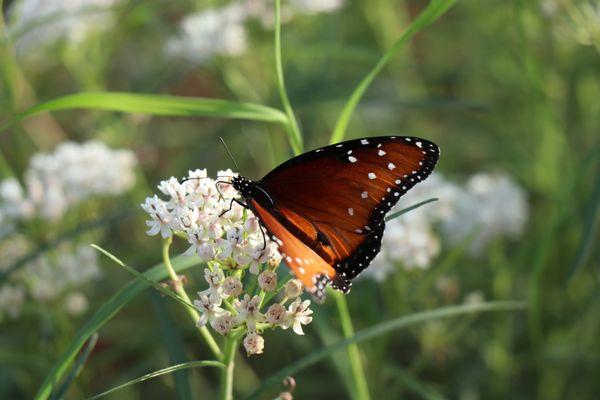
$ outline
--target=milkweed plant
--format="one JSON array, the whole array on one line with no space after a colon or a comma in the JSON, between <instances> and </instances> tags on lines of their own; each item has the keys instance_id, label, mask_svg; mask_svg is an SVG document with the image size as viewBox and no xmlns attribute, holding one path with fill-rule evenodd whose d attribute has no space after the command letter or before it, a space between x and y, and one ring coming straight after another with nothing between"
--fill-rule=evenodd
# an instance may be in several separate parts
<instances>
[{"instance_id":1,"label":"milkweed plant","mask_svg":"<svg viewBox=\"0 0 600 400\"><path fill-rule=\"evenodd\" d=\"M161 240L162 263L142 274L100 247L94 246L136 276L136 280L99 308L64 351L38 390L38 400L65 392L93 349L94 333L112 318L116 311L143 289L150 286L178 302L189 316L189 322L198 332L214 359L172 366L103 392L98 397L148 378L195 366L219 368L219 399L233 399L235 365L247 361L235 355L241 350L247 357L258 357L269 350L264 333L270 330L284 335L304 335L319 310L301 284L282 263L280 252L255 215L235 201L240 195L228 182L237 174L230 170L220 171L212 178L205 169L194 169L183 180L172 177L159 183L157 193L146 198L141 207L146 214L145 233ZM95 107L133 113L148 112L145 101L156 106L159 114L242 118L278 124L287 136L294 154L304 151L303 137L286 92L281 55L281 26L299 14L332 13L345 5L343 0L292 0L283 7L279 1L234 1L223 9L214 8L184 17L176 34L165 43L164 56L183 58L193 64L201 64L214 57L237 57L249 49L244 23L255 19L274 34L275 78L283 110L256 104L223 102L200 98L194 103L184 99L127 94L73 95L66 104L49 102L17 117L21 119L39 112L78 106L78 100L88 105L105 96ZM479 239L471 244L470 251L476 257L499 235L517 236L527 220L526 196L516 183L502 173L474 175L463 188L438 174L406 196L392 214L380 254L361 279L383 280L401 266L408 270L429 268L439 251L441 238L460 243L475 230L480 230ZM13 227L33 221L51 224L92 198L118 196L134 186L135 155L127 151L111 150L98 141L81 145L65 142L54 153L35 156L23 179L7 179L0 184L0 237L19 243L22 252L13 257L17 261L27 253L29 244ZM35 277L13 273L0 289L0 307L4 320L17 318L27 295L41 302L62 299L77 315L90 306L78 287L101 277L95 252L77 242L67 242L45 257L34 258L33 266L21 269ZM288 387L278 398L290 400L295 384L292 374L341 348L346 350L352 377L346 389L356 399L371 398L358 342L416 322L472 312L521 309L523 305L516 302L485 303L477 293L470 296L466 305L404 317L355 333L344 295L330 291L328 300L335 304L343 338L265 381L254 393L255 398L272 384L286 380ZM343 140L348 122L363 94L386 64L411 36L443 15L453 4L454 0L432 0L352 92L332 130L331 143ZM103 10L101 19L89 19L88 9L78 25L53 22L42 26L44 35L26 36L16 49L18 55L47 41L66 40L80 44L96 21L109 21L119 2L110 0L92 3ZM13 33L34 20L29 14L38 10L40 19L52 17L56 12L74 13L82 7L76 1L52 5L26 0L11 9L12 17L23 16L8 28ZM204 281L196 288L181 271L192 266L200 269ZM174 240L185 244L187 249L173 258ZM431 196L441 200L427 207L415 209ZM440 291L451 291L452 283L439 282ZM476 203L480 213L470 212Z\"/></svg>"}]
</instances>

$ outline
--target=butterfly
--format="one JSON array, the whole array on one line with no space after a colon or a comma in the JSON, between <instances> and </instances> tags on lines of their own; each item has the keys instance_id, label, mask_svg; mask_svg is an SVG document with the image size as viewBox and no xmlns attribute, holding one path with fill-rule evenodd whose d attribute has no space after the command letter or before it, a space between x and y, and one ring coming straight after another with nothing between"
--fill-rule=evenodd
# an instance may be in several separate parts
<instances>
[{"instance_id":1,"label":"butterfly","mask_svg":"<svg viewBox=\"0 0 600 400\"><path fill-rule=\"evenodd\" d=\"M426 178L433 170L439 158L439 147L432 142L416 137L391 136L387 137L372 137L342 142L317 149L295 157L278 166L257 182L240 176L232 177L231 184L240 194L248 208L256 215L270 236L278 245L283 258L295 275L317 299L323 299L327 283L346 294L350 289L352 280L368 266L380 250L385 227L385 215L409 189Z\"/></svg>"}]
</instances>

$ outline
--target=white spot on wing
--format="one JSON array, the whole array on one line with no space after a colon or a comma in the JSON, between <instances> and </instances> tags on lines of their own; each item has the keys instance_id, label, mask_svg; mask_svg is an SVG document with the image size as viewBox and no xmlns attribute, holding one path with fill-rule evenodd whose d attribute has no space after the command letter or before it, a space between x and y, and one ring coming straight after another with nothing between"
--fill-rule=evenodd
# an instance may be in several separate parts
<instances>
[{"instance_id":1,"label":"white spot on wing","mask_svg":"<svg viewBox=\"0 0 600 400\"><path fill-rule=\"evenodd\" d=\"M353 208L348 208L348 213L351 217L352 216L354 215L354 211Z\"/></svg>"},{"instance_id":2,"label":"white spot on wing","mask_svg":"<svg viewBox=\"0 0 600 400\"><path fill-rule=\"evenodd\" d=\"M355 157L351 156L349 156L348 159L351 163L353 163L357 162L357 159Z\"/></svg>"},{"instance_id":3,"label":"white spot on wing","mask_svg":"<svg viewBox=\"0 0 600 400\"><path fill-rule=\"evenodd\" d=\"M365 145L369 144L368 140L366 139L362 139L361 142L361 144Z\"/></svg>"},{"instance_id":4,"label":"white spot on wing","mask_svg":"<svg viewBox=\"0 0 600 400\"><path fill-rule=\"evenodd\" d=\"M298 270L300 274L304 275L306 271L305 270L303 267L299 267Z\"/></svg>"},{"instance_id":5,"label":"white spot on wing","mask_svg":"<svg viewBox=\"0 0 600 400\"><path fill-rule=\"evenodd\" d=\"M286 258L285 258L287 263L291 263L292 262L292 258L290 256L286 256Z\"/></svg>"},{"instance_id":6,"label":"white spot on wing","mask_svg":"<svg viewBox=\"0 0 600 400\"><path fill-rule=\"evenodd\" d=\"M379 150L378 153L379 156L382 156L386 154L386 152L382 150Z\"/></svg>"},{"instance_id":7,"label":"white spot on wing","mask_svg":"<svg viewBox=\"0 0 600 400\"><path fill-rule=\"evenodd\" d=\"M373 180L377 177L376 176L374 173L370 172L369 174L368 172L368 178L372 180Z\"/></svg>"},{"instance_id":8,"label":"white spot on wing","mask_svg":"<svg viewBox=\"0 0 600 400\"><path fill-rule=\"evenodd\" d=\"M392 163L390 162L388 165L388 169L392 170L396 168L396 166Z\"/></svg>"},{"instance_id":9,"label":"white spot on wing","mask_svg":"<svg viewBox=\"0 0 600 400\"><path fill-rule=\"evenodd\" d=\"M416 147L422 148L422 144L423 143L419 142L414 143L418 146Z\"/></svg>"},{"instance_id":10,"label":"white spot on wing","mask_svg":"<svg viewBox=\"0 0 600 400\"><path fill-rule=\"evenodd\" d=\"M361 193L361 197L364 199L366 199L368 196L368 192L365 191Z\"/></svg>"}]
</instances>

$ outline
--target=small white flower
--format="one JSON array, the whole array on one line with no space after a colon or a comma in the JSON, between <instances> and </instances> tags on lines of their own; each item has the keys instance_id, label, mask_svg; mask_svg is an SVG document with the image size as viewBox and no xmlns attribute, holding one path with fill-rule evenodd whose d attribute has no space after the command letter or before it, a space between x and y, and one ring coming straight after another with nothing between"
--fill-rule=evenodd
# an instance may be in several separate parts
<instances>
[{"instance_id":1,"label":"small white flower","mask_svg":"<svg viewBox=\"0 0 600 400\"><path fill-rule=\"evenodd\" d=\"M171 218L164 202L156 196L146 198L145 203L141 204L141 207L150 214L151 220L145 222L149 228L146 233L151 236L157 235L159 232L162 238L167 238L171 236Z\"/></svg>"},{"instance_id":2,"label":"small white flower","mask_svg":"<svg viewBox=\"0 0 600 400\"><path fill-rule=\"evenodd\" d=\"M258 277L258 281L259 287L263 290L268 292L276 289L277 283L277 275L275 272L268 270L264 270Z\"/></svg>"},{"instance_id":3,"label":"small white flower","mask_svg":"<svg viewBox=\"0 0 600 400\"><path fill-rule=\"evenodd\" d=\"M302 301L299 297L289 305L285 323L282 327L285 329L289 328L291 326L294 332L299 335L303 335L304 333L301 325L306 325L312 322L312 318L311 316L313 312L309 307L310 303L310 300L306 300Z\"/></svg>"},{"instance_id":4,"label":"small white flower","mask_svg":"<svg viewBox=\"0 0 600 400\"><path fill-rule=\"evenodd\" d=\"M223 292L227 297L231 296L235 297L239 296L242 292L243 288L242 283L239 278L234 276L230 276L224 279L222 286Z\"/></svg>"},{"instance_id":5,"label":"small white flower","mask_svg":"<svg viewBox=\"0 0 600 400\"><path fill-rule=\"evenodd\" d=\"M227 314L226 313L228 312L220 307L221 303L221 299L219 298L218 302L213 302L209 296L205 294L202 295L198 292L199 299L194 301L194 305L201 313L200 319L197 324L201 327L206 325L208 321L212 323L217 317Z\"/></svg>"},{"instance_id":6,"label":"small white flower","mask_svg":"<svg viewBox=\"0 0 600 400\"><path fill-rule=\"evenodd\" d=\"M297 279L290 279L284 284L285 297L292 299L294 299L300 296L303 292L304 287L301 281Z\"/></svg>"},{"instance_id":7,"label":"small white flower","mask_svg":"<svg viewBox=\"0 0 600 400\"><path fill-rule=\"evenodd\" d=\"M204 268L204 279L209 283L209 288L205 290L198 293L200 297L207 295L212 302L216 303L220 302L223 298L227 297L223 292L222 285L225 278L223 271L219 268L215 268L213 272L208 268Z\"/></svg>"},{"instance_id":8,"label":"small white flower","mask_svg":"<svg viewBox=\"0 0 600 400\"><path fill-rule=\"evenodd\" d=\"M286 321L287 314L284 306L278 303L273 303L268 309L266 315L267 322L271 324L278 325L283 325Z\"/></svg>"},{"instance_id":9,"label":"small white flower","mask_svg":"<svg viewBox=\"0 0 600 400\"><path fill-rule=\"evenodd\" d=\"M262 354L264 349L264 338L256 333L250 332L244 337L243 344L245 349L247 353L247 355Z\"/></svg>"},{"instance_id":10,"label":"small white flower","mask_svg":"<svg viewBox=\"0 0 600 400\"><path fill-rule=\"evenodd\" d=\"M251 332L256 332L256 324L265 321L265 316L259 311L260 299L259 295L251 298L247 293L242 300L234 299L233 305L237 312L235 319L237 325L245 323L248 331Z\"/></svg>"}]
</instances>

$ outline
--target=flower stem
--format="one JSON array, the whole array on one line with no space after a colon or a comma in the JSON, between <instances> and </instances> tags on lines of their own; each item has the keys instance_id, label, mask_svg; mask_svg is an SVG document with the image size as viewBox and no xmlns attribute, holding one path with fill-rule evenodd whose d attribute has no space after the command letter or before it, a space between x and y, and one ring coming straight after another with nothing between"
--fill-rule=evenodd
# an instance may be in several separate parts
<instances>
[{"instance_id":1,"label":"flower stem","mask_svg":"<svg viewBox=\"0 0 600 400\"><path fill-rule=\"evenodd\" d=\"M226 367L221 370L221 377L219 395L219 400L233 400L233 381L235 362L235 356L239 339L239 334L233 333L228 337L226 338L225 343L224 352L222 360Z\"/></svg>"},{"instance_id":2,"label":"flower stem","mask_svg":"<svg viewBox=\"0 0 600 400\"><path fill-rule=\"evenodd\" d=\"M370 400L370 395L359 350L357 345L353 343L347 346L347 350L356 391L356 398L363 400ZM344 295L337 291L331 291L335 300L343 333L345 338L350 340L354 335L354 331L347 303Z\"/></svg>"},{"instance_id":3,"label":"flower stem","mask_svg":"<svg viewBox=\"0 0 600 400\"><path fill-rule=\"evenodd\" d=\"M176 273L171 263L169 253L170 246L172 242L172 236L163 240L163 245L162 249L163 261L165 265L173 284L174 289L177 294L187 302L192 303L184 288L180 278ZM222 359L223 355L218 345L207 328L204 326L198 328L201 335L206 342L210 349L218 360ZM193 322L195 326L201 317L196 310L186 306L185 308Z\"/></svg>"}]
</instances>

